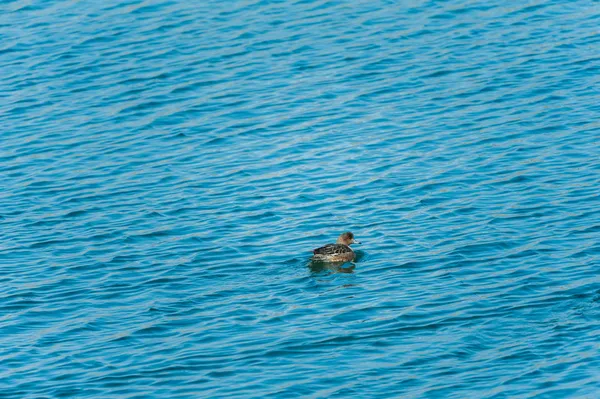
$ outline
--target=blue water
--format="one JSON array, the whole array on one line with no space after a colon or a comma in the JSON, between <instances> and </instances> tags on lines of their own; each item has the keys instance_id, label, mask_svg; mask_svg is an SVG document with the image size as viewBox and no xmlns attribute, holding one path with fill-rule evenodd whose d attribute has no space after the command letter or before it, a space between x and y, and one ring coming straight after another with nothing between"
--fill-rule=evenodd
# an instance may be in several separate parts
<instances>
[{"instance_id":1,"label":"blue water","mask_svg":"<svg viewBox=\"0 0 600 399\"><path fill-rule=\"evenodd\" d=\"M600 391L600 3L592 1L354 1L15 1L0 2L0 398L598 398ZM349 230L361 241L354 264L324 266L310 263L311 250Z\"/></svg>"}]
</instances>

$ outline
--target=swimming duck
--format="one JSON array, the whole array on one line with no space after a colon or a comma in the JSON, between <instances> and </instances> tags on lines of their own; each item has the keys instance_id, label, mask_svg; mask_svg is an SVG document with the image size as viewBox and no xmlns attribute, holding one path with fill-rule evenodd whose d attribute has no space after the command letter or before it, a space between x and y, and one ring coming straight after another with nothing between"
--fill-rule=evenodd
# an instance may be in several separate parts
<instances>
[{"instance_id":1,"label":"swimming duck","mask_svg":"<svg viewBox=\"0 0 600 399\"><path fill-rule=\"evenodd\" d=\"M329 262L342 262L351 261L355 258L355 253L350 247L351 244L361 244L354 239L353 233L349 232L345 232L338 237L336 244L328 244L322 247L313 250L314 255L313 260Z\"/></svg>"}]
</instances>

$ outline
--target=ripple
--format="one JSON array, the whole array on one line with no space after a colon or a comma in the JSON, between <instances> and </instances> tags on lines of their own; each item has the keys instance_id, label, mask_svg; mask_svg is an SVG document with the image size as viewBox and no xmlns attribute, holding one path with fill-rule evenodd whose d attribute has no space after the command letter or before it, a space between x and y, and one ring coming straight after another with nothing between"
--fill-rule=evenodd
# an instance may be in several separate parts
<instances>
[{"instance_id":1,"label":"ripple","mask_svg":"<svg viewBox=\"0 0 600 399\"><path fill-rule=\"evenodd\" d=\"M364 397L596 397L600 391L596 350L600 309L598 184L600 180L597 73L600 58L589 52L598 41L598 15L589 1L520 4L449 2L390 6L381 2L348 5L329 1L197 3L152 0L92 4L7 2L0 7L0 64L4 73L0 85L0 175L0 283L0 389L6 398L69 397ZM343 269L310 263L310 250L351 229L364 244L356 247L357 260Z\"/></svg>"}]
</instances>

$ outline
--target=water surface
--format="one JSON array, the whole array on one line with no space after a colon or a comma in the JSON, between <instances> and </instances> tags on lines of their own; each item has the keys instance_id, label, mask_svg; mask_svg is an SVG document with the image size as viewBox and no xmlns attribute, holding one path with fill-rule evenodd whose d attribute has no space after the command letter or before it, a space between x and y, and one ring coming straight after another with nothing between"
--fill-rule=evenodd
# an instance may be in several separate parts
<instances>
[{"instance_id":1,"label":"water surface","mask_svg":"<svg viewBox=\"0 0 600 399\"><path fill-rule=\"evenodd\" d=\"M5 1L0 6L0 387L2 398L342 398L592 398L600 396L600 243L600 99L600 5L592 1L473 2L469 1L388 2L384 1L142 1L33 1ZM363 244L349 273L309 263L311 251L350 229Z\"/></svg>"}]
</instances>

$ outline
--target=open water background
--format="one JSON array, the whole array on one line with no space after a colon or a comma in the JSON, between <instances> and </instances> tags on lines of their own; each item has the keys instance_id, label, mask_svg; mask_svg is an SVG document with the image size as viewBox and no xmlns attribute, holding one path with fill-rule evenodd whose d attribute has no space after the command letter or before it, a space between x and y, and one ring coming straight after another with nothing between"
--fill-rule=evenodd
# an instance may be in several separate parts
<instances>
[{"instance_id":1,"label":"open water background","mask_svg":"<svg viewBox=\"0 0 600 399\"><path fill-rule=\"evenodd\" d=\"M90 1L1 1L0 6L0 398L342 398L596 398L600 396L600 3L596 1ZM352 274L309 264L311 250L350 229L362 243Z\"/></svg>"}]
</instances>

